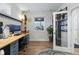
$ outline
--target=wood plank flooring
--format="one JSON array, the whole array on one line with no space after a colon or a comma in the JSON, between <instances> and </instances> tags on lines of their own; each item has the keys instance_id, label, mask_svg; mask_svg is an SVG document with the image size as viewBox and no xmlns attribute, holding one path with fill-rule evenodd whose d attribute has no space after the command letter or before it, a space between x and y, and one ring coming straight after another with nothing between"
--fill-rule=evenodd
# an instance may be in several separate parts
<instances>
[{"instance_id":1,"label":"wood plank flooring","mask_svg":"<svg viewBox=\"0 0 79 59\"><path fill-rule=\"evenodd\" d=\"M79 48L74 48L74 53L75 55L79 55Z\"/></svg>"},{"instance_id":2,"label":"wood plank flooring","mask_svg":"<svg viewBox=\"0 0 79 59\"><path fill-rule=\"evenodd\" d=\"M43 49L49 48L53 48L53 44L51 42L45 41L30 41L28 45L27 46L26 48L26 44L24 48L25 49L23 49L20 51L19 51L18 55L33 55Z\"/></svg>"}]
</instances>

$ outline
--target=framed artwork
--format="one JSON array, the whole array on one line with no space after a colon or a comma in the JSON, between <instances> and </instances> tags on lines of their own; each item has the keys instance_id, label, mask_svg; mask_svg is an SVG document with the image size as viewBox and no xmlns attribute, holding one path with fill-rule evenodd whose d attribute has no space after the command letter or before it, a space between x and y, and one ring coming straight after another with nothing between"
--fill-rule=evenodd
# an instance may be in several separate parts
<instances>
[{"instance_id":1,"label":"framed artwork","mask_svg":"<svg viewBox=\"0 0 79 59\"><path fill-rule=\"evenodd\" d=\"M44 17L35 17L34 22L35 26L35 30L44 30Z\"/></svg>"}]
</instances>

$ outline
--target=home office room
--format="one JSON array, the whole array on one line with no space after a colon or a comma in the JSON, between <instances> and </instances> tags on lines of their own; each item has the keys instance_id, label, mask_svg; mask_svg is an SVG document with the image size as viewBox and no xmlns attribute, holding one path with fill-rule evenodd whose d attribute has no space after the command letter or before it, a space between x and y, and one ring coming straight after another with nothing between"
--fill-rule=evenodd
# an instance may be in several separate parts
<instances>
[{"instance_id":1,"label":"home office room","mask_svg":"<svg viewBox=\"0 0 79 59\"><path fill-rule=\"evenodd\" d=\"M74 55L72 54L77 55L79 55L78 32L78 17L79 13L78 12L79 8L79 4L77 3L0 3L0 55Z\"/></svg>"},{"instance_id":2,"label":"home office room","mask_svg":"<svg viewBox=\"0 0 79 59\"><path fill-rule=\"evenodd\" d=\"M75 59L79 58L79 32L78 34L79 30L79 0L0 0L0 59L37 59L60 59Z\"/></svg>"}]
</instances>

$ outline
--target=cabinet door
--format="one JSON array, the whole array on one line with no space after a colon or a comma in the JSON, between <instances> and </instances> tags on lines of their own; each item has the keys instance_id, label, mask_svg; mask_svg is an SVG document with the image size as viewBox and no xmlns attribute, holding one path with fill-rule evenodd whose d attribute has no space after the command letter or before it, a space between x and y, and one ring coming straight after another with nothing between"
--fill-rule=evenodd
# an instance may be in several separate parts
<instances>
[{"instance_id":1,"label":"cabinet door","mask_svg":"<svg viewBox=\"0 0 79 59\"><path fill-rule=\"evenodd\" d=\"M29 38L29 33L27 36L27 42L29 42L30 36Z\"/></svg>"},{"instance_id":2,"label":"cabinet door","mask_svg":"<svg viewBox=\"0 0 79 59\"><path fill-rule=\"evenodd\" d=\"M18 52L18 41L14 42L10 45L10 54L12 55L16 55Z\"/></svg>"},{"instance_id":3,"label":"cabinet door","mask_svg":"<svg viewBox=\"0 0 79 59\"><path fill-rule=\"evenodd\" d=\"M5 50L4 51L5 56L6 55L10 55L10 45L7 46L1 49Z\"/></svg>"},{"instance_id":4,"label":"cabinet door","mask_svg":"<svg viewBox=\"0 0 79 59\"><path fill-rule=\"evenodd\" d=\"M26 42L28 44L30 37L29 39L29 34L25 36Z\"/></svg>"}]
</instances>

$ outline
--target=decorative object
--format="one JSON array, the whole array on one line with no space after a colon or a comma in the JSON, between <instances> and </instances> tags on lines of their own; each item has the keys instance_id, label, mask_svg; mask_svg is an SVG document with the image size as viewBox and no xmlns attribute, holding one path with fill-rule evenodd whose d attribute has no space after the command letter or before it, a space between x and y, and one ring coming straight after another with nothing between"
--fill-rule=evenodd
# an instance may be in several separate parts
<instances>
[{"instance_id":1,"label":"decorative object","mask_svg":"<svg viewBox=\"0 0 79 59\"><path fill-rule=\"evenodd\" d=\"M53 42L53 26L51 24L47 29L48 34L49 38L49 42Z\"/></svg>"},{"instance_id":2,"label":"decorative object","mask_svg":"<svg viewBox=\"0 0 79 59\"><path fill-rule=\"evenodd\" d=\"M22 20L21 25L21 31L22 33L26 33L27 31L27 27L26 29L27 23L27 17L24 13L24 15L22 15L22 19L20 20Z\"/></svg>"},{"instance_id":3,"label":"decorative object","mask_svg":"<svg viewBox=\"0 0 79 59\"><path fill-rule=\"evenodd\" d=\"M8 26L6 24L3 30L3 38L8 38L10 34L10 30Z\"/></svg>"}]
</instances>

